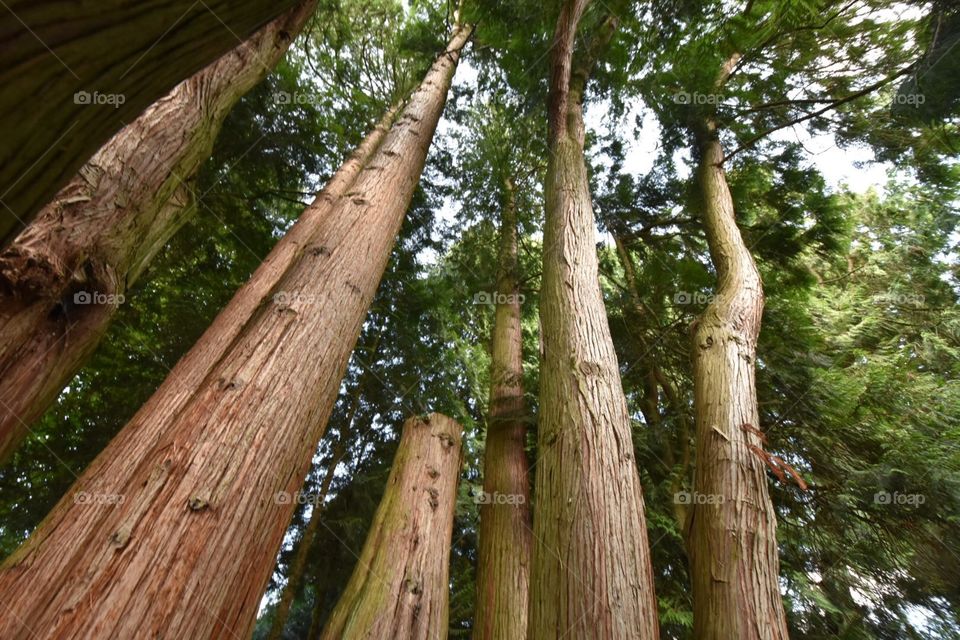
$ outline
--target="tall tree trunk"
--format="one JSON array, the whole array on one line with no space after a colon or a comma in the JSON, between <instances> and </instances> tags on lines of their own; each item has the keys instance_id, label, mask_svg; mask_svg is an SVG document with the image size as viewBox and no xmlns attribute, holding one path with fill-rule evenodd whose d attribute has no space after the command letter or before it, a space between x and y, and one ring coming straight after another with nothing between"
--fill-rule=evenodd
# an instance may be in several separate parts
<instances>
[{"instance_id":1,"label":"tall tree trunk","mask_svg":"<svg viewBox=\"0 0 960 640\"><path fill-rule=\"evenodd\" d=\"M324 504L334 477L336 469L347 450L347 442L341 438L338 443L323 478L308 522L299 541L288 571L287 581L276 608L273 620L267 640L280 640L293 603L302 586L304 574L313 544L323 518Z\"/></svg>"},{"instance_id":2,"label":"tall tree trunk","mask_svg":"<svg viewBox=\"0 0 960 640\"><path fill-rule=\"evenodd\" d=\"M168 240L195 212L188 183L209 155L223 121L234 104L272 70L312 14L317 3L310 1L278 18L231 52L181 84L112 138L0 256L0 399L0 461L5 460L28 433L28 429L94 351L125 294Z\"/></svg>"},{"instance_id":3,"label":"tall tree trunk","mask_svg":"<svg viewBox=\"0 0 960 640\"><path fill-rule=\"evenodd\" d=\"M545 352L541 369L539 446L534 511L534 543L529 638L651 639L659 634L641 485L634 455L630 420L599 283L594 216L584 157L584 134L581 99L592 55L585 55L574 68L572 62L577 25L587 0L572 0L563 6L553 44L550 96L550 157L547 171L543 274L540 307ZM616 23L609 19L593 42L600 45L611 36Z\"/></svg>"},{"instance_id":4,"label":"tall tree trunk","mask_svg":"<svg viewBox=\"0 0 960 640\"><path fill-rule=\"evenodd\" d=\"M499 267L491 368L491 381L484 460L484 493L486 499L480 508L477 597L473 634L474 639L524 638L528 619L529 577L532 541L529 505L529 465L525 450L528 415L523 397L522 342L518 262L517 213L513 182L508 177L504 184L506 196L500 228Z\"/></svg>"},{"instance_id":5,"label":"tall tree trunk","mask_svg":"<svg viewBox=\"0 0 960 640\"><path fill-rule=\"evenodd\" d=\"M65 2L53 0L6 0L0 19L0 125L0 248L6 245L113 134L180 82L224 54L269 22L295 6L297 0L157 0L135 3L124 0L101 0L97 2Z\"/></svg>"},{"instance_id":6,"label":"tall tree trunk","mask_svg":"<svg viewBox=\"0 0 960 640\"><path fill-rule=\"evenodd\" d=\"M457 28L448 51L441 54L370 162L331 210L324 195L303 216L290 241L277 248L149 400L87 470L23 546L0 567L0 598L7 607L0 624L0 637L168 637L203 638L250 635L257 608L295 505L276 499L280 492L291 494L301 487L317 443L323 435L345 368L417 184L468 29ZM299 255L284 273L275 273L290 251ZM75 500L80 491L89 498Z\"/></svg>"},{"instance_id":7,"label":"tall tree trunk","mask_svg":"<svg viewBox=\"0 0 960 640\"><path fill-rule=\"evenodd\" d=\"M401 439L381 501L354 571L338 603L328 619L321 638L331 640L349 640L374 638L439 640L447 637L448 628L449 560L458 482L460 473L462 426L448 417L435 413L422 418L411 418L404 425Z\"/></svg>"},{"instance_id":8,"label":"tall tree trunk","mask_svg":"<svg viewBox=\"0 0 960 640\"><path fill-rule=\"evenodd\" d=\"M733 200L723 170L724 155L713 120L700 125L696 133L700 156L697 177L700 188L702 216L712 259L718 275L717 295L695 325L692 336L696 434L695 492L690 514L688 547L693 585L695 638L706 640L746 639L785 640L788 635L780 588L775 513L768 493L755 387L755 358L764 300L761 277L736 224Z\"/></svg>"}]
</instances>

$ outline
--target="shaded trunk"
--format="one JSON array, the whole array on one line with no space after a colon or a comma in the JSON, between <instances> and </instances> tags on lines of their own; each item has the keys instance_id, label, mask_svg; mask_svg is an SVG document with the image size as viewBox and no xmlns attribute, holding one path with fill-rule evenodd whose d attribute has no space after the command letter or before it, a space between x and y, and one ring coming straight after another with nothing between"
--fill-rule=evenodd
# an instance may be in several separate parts
<instances>
[{"instance_id":1,"label":"shaded trunk","mask_svg":"<svg viewBox=\"0 0 960 640\"><path fill-rule=\"evenodd\" d=\"M340 199L327 208L329 194L320 197L257 272L149 400L101 454L33 534L0 568L0 596L8 609L0 622L0 638L155 637L207 638L250 635L258 606L295 505L278 497L299 490L327 421L349 358L419 178L468 29L457 29L450 49L441 54L372 159Z\"/></svg>"},{"instance_id":2,"label":"shaded trunk","mask_svg":"<svg viewBox=\"0 0 960 640\"><path fill-rule=\"evenodd\" d=\"M341 439L326 470L314 503L310 517L299 541L288 572L287 581L276 608L272 625L267 640L280 640L293 603L302 585L306 567L318 530L323 518L324 504L334 477L336 469L346 452L346 442Z\"/></svg>"},{"instance_id":3,"label":"shaded trunk","mask_svg":"<svg viewBox=\"0 0 960 640\"><path fill-rule=\"evenodd\" d=\"M157 0L135 3L124 0L101 0L97 2L66 2L50 0L8 0L4 3L0 31L0 131L0 249L7 244L110 137L186 78L217 59L260 28L296 5L296 0Z\"/></svg>"},{"instance_id":4,"label":"shaded trunk","mask_svg":"<svg viewBox=\"0 0 960 640\"><path fill-rule=\"evenodd\" d=\"M634 453L630 419L600 287L594 218L585 162L581 96L590 66L586 55L574 69L571 63L577 23L587 2L577 1L564 4L554 40L551 81L550 154L545 187L546 203L543 274L540 307L545 352L541 368L540 419L534 514L534 542L529 638L650 639L659 634L642 493ZM616 23L608 19L600 38L611 36Z\"/></svg>"},{"instance_id":5,"label":"shaded trunk","mask_svg":"<svg viewBox=\"0 0 960 640\"><path fill-rule=\"evenodd\" d=\"M6 459L27 434L30 427L94 351L127 292L168 239L195 213L189 182L211 152L220 127L233 105L266 76L282 57L291 42L313 13L315 2L308 2L273 22L231 52L181 84L112 138L50 202L0 256L0 394L0 461Z\"/></svg>"},{"instance_id":6,"label":"shaded trunk","mask_svg":"<svg viewBox=\"0 0 960 640\"><path fill-rule=\"evenodd\" d=\"M755 358L764 300L762 284L758 270L736 224L733 200L722 168L724 156L713 121L706 122L696 131L700 155L698 175L703 221L712 259L718 275L717 295L692 329L695 403L696 457L694 491L690 512L688 548L693 584L695 637L706 640L749 639L780 640L789 637L779 585L775 513L768 493L755 387Z\"/></svg>"},{"instance_id":7,"label":"shaded trunk","mask_svg":"<svg viewBox=\"0 0 960 640\"><path fill-rule=\"evenodd\" d=\"M383 495L355 569L338 603L328 619L321 638L332 640L346 640L376 638L436 640L446 638L448 629L449 560L461 459L462 426L450 418L435 413L422 418L410 418L404 425L400 442Z\"/></svg>"},{"instance_id":8,"label":"shaded trunk","mask_svg":"<svg viewBox=\"0 0 960 640\"><path fill-rule=\"evenodd\" d=\"M529 464L525 450L528 415L523 397L522 342L518 261L517 214L513 183L508 178L505 182L506 201L501 218L498 279L492 350L491 381L484 460L483 500L481 504L478 558L477 600L473 634L475 639L523 638L526 632L528 616L529 576L532 539L529 506Z\"/></svg>"}]
</instances>

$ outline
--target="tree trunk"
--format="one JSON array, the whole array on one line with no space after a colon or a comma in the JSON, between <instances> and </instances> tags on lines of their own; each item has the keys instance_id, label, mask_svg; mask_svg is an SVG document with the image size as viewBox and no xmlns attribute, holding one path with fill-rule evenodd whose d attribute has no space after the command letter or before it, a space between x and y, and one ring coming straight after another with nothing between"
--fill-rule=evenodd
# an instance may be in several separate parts
<instances>
[{"instance_id":1,"label":"tree trunk","mask_svg":"<svg viewBox=\"0 0 960 640\"><path fill-rule=\"evenodd\" d=\"M190 181L211 152L220 127L233 105L275 66L314 11L315 2L308 2L278 18L237 48L177 87L112 138L0 256L0 399L0 462L6 459L27 434L29 428L94 351L126 293L171 236L194 214Z\"/></svg>"},{"instance_id":2,"label":"tree trunk","mask_svg":"<svg viewBox=\"0 0 960 640\"><path fill-rule=\"evenodd\" d=\"M250 635L257 608L295 505L278 497L299 490L325 427L350 355L420 175L468 29L457 29L449 50L441 54L370 162L331 210L322 194L289 235L293 239L277 248L149 400L101 454L23 546L0 567L0 595L7 612L0 622L0 638L156 637L213 638ZM277 276L276 270L287 261L289 268Z\"/></svg>"},{"instance_id":3,"label":"tree trunk","mask_svg":"<svg viewBox=\"0 0 960 640\"><path fill-rule=\"evenodd\" d=\"M280 640L293 603L301 587L308 559L321 522L323 518L324 504L337 467L347 450L346 441L342 439L338 443L336 449L323 478L308 522L299 541L288 571L287 581L276 608L272 625L267 640Z\"/></svg>"},{"instance_id":4,"label":"tree trunk","mask_svg":"<svg viewBox=\"0 0 960 640\"><path fill-rule=\"evenodd\" d=\"M50 0L7 0L3 7L0 36L0 138L0 248L4 247L111 136L180 82L224 54L267 23L295 6L297 0L157 0L135 3L124 0L101 0L97 2L66 2Z\"/></svg>"},{"instance_id":5,"label":"tree trunk","mask_svg":"<svg viewBox=\"0 0 960 640\"><path fill-rule=\"evenodd\" d=\"M338 603L329 618L320 638L331 640L346 640L374 638L439 640L447 637L448 628L449 558L461 461L462 426L446 416L434 413L426 417L407 420L383 495L355 569Z\"/></svg>"},{"instance_id":6,"label":"tree trunk","mask_svg":"<svg viewBox=\"0 0 960 640\"><path fill-rule=\"evenodd\" d=\"M658 637L657 612L639 476L635 461L630 420L599 283L594 218L585 162L581 96L589 69L589 58L582 59L574 70L571 62L578 20L587 2L578 0L564 4L554 38L550 96L550 156L545 187L546 203L543 274L540 307L545 352L541 369L540 419L534 514L534 543L529 638L649 639ZM611 35L616 22L606 21L607 37Z\"/></svg>"},{"instance_id":7,"label":"tree trunk","mask_svg":"<svg viewBox=\"0 0 960 640\"><path fill-rule=\"evenodd\" d=\"M517 214L513 182L508 178L505 182L506 201L501 218L498 280L491 368L491 382L484 461L484 499L481 505L478 559L477 601L473 632L474 639L524 638L528 619L529 577L532 540L529 506L529 464L525 450L528 415L523 397L522 342L518 261Z\"/></svg>"},{"instance_id":8,"label":"tree trunk","mask_svg":"<svg viewBox=\"0 0 960 640\"><path fill-rule=\"evenodd\" d=\"M693 585L694 609L694 636L704 640L752 639L785 640L788 634L779 583L775 514L768 492L756 397L754 363L764 301L761 277L736 225L734 205L723 170L724 155L712 120L696 131L700 154L698 173L703 221L712 259L718 275L717 295L693 328L693 344L696 439L695 491L691 501L688 547Z\"/></svg>"}]
</instances>

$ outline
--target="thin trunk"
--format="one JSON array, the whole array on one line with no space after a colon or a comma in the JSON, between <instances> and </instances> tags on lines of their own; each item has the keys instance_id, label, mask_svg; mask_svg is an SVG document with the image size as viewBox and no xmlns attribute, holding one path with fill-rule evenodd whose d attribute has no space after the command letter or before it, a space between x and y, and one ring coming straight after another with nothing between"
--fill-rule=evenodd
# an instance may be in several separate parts
<instances>
[{"instance_id":1,"label":"thin trunk","mask_svg":"<svg viewBox=\"0 0 960 640\"><path fill-rule=\"evenodd\" d=\"M473 634L474 639L523 638L526 632L528 618L529 576L532 541L529 502L530 497L528 471L529 465L525 450L528 415L523 396L522 346L516 200L512 180L505 180L506 199L500 228L499 267L491 368L491 381L484 462L484 501L480 508L477 597Z\"/></svg>"},{"instance_id":2,"label":"thin trunk","mask_svg":"<svg viewBox=\"0 0 960 640\"><path fill-rule=\"evenodd\" d=\"M322 518L325 501L337 467L348 451L349 439L352 435L354 422L359 411L362 393L370 372L365 370L350 398L350 407L346 413L347 417L334 445L331 459L322 481L318 497L307 525L297 545L297 549L289 569L286 583L275 611L274 617L267 640L279 640L287 621L293 603L301 589L307 562L310 556ZM377 334L370 349L373 356L379 348L381 335Z\"/></svg>"},{"instance_id":3,"label":"thin trunk","mask_svg":"<svg viewBox=\"0 0 960 640\"><path fill-rule=\"evenodd\" d=\"M122 0L101 0L97 2L64 2L57 0L7 0L3 5L0 40L0 141L0 248L4 247L110 137L179 83L235 47L239 42L296 5L296 0L161 0L139 3Z\"/></svg>"},{"instance_id":4,"label":"thin trunk","mask_svg":"<svg viewBox=\"0 0 960 640\"><path fill-rule=\"evenodd\" d=\"M220 127L234 104L268 74L312 15L316 2L308 2L278 18L237 48L181 84L112 138L0 256L0 435L0 462L6 459L26 436L30 427L94 351L127 292L168 239L195 213L189 182L211 152Z\"/></svg>"},{"instance_id":5,"label":"thin trunk","mask_svg":"<svg viewBox=\"0 0 960 640\"><path fill-rule=\"evenodd\" d=\"M326 470L307 524L299 541L288 572L287 581L276 608L272 625L267 640L280 640L293 603L301 587L306 567L320 524L323 520L324 504L337 467L347 450L346 441L341 438Z\"/></svg>"},{"instance_id":6,"label":"thin trunk","mask_svg":"<svg viewBox=\"0 0 960 640\"><path fill-rule=\"evenodd\" d=\"M324 195L303 216L290 241L279 246L139 412L101 454L23 546L0 567L0 598L7 607L0 624L0 638L155 637L207 638L250 635L257 608L295 505L276 498L280 492L292 494L301 487L317 444L321 439L349 358L417 184L468 29L457 29L449 50L441 54L372 159L331 210ZM299 255L284 273L275 273L290 251ZM93 498L77 500L80 491Z\"/></svg>"},{"instance_id":7,"label":"thin trunk","mask_svg":"<svg viewBox=\"0 0 960 640\"><path fill-rule=\"evenodd\" d=\"M578 0L564 4L554 40L551 80L550 156L545 187L546 199L543 275L540 308L545 352L541 369L540 420L534 515L534 546L529 633L530 638L657 639L658 624L642 493L634 453L631 424L599 282L595 224L583 148L582 91L588 75L591 55L581 59L575 69L571 63L578 19L587 2ZM616 23L609 19L595 43L611 36Z\"/></svg>"},{"instance_id":8,"label":"thin trunk","mask_svg":"<svg viewBox=\"0 0 960 640\"><path fill-rule=\"evenodd\" d=\"M386 487L355 569L337 605L329 617L321 637L330 640L346 640L374 638L439 640L446 637L448 628L449 560L461 459L462 427L452 419L437 413L422 418L411 418L406 422Z\"/></svg>"},{"instance_id":9,"label":"thin trunk","mask_svg":"<svg viewBox=\"0 0 960 640\"><path fill-rule=\"evenodd\" d=\"M692 337L696 433L695 491L690 516L688 550L692 572L694 605L694 635L701 640L753 639L785 640L788 635L779 582L775 513L768 493L755 387L755 358L764 300L761 277L737 226L733 201L722 166L725 157L713 121L706 121L696 130L700 156L697 177L700 191L703 221L712 259L718 275L717 295L695 325Z\"/></svg>"}]
</instances>

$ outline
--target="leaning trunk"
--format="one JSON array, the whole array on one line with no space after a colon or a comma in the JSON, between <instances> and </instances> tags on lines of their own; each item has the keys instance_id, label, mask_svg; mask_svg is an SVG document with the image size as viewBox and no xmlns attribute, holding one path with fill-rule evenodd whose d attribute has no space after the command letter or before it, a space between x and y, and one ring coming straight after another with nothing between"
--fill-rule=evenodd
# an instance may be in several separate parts
<instances>
[{"instance_id":1,"label":"leaning trunk","mask_svg":"<svg viewBox=\"0 0 960 640\"><path fill-rule=\"evenodd\" d=\"M321 635L324 640L355 640L374 638L438 640L446 638L448 629L449 561L460 467L462 426L450 418L435 413L422 418L411 418L406 422L386 487L355 569L338 603L332 612Z\"/></svg>"},{"instance_id":2,"label":"leaning trunk","mask_svg":"<svg viewBox=\"0 0 960 640\"><path fill-rule=\"evenodd\" d=\"M320 217L306 211L292 240L277 248L149 400L101 454L22 547L0 568L0 596L7 608L0 622L0 637L156 637L210 638L251 634L257 608L295 505L276 496L299 490L325 427L351 352L418 181L468 29L457 29L450 49L439 57L380 147L344 196ZM291 252L297 255L283 274L274 273Z\"/></svg>"},{"instance_id":3,"label":"leaning trunk","mask_svg":"<svg viewBox=\"0 0 960 640\"><path fill-rule=\"evenodd\" d=\"M100 0L96 2L63 2L59 0L8 0L3 3L3 19L0 28L0 141L0 248L4 247L111 136L178 84L236 46L240 41L296 5L296 0L166 0L141 4L124 0Z\"/></svg>"},{"instance_id":4,"label":"leaning trunk","mask_svg":"<svg viewBox=\"0 0 960 640\"><path fill-rule=\"evenodd\" d=\"M698 133L700 156L698 175L703 220L711 255L718 277L717 294L693 329L693 345L696 439L695 490L691 500L688 547L693 585L695 637L705 640L751 639L764 640L786 640L788 634L779 583L776 518L768 492L755 386L756 344L760 329L764 298L760 275L736 224L733 202L722 167L724 155L713 124L708 122Z\"/></svg>"},{"instance_id":5,"label":"leaning trunk","mask_svg":"<svg viewBox=\"0 0 960 640\"><path fill-rule=\"evenodd\" d=\"M540 419L534 514L534 546L529 637L537 640L567 638L619 639L626 638L651 639L659 634L642 494L631 434L631 424L599 282L594 218L585 162L581 95L589 67L585 59L570 73L577 23L587 2L579 0L564 5L553 46L550 110L550 155L545 186L546 216L540 311L545 349L541 369Z\"/></svg>"},{"instance_id":6,"label":"leaning trunk","mask_svg":"<svg viewBox=\"0 0 960 640\"><path fill-rule=\"evenodd\" d=\"M527 414L523 396L522 344L517 245L517 214L513 183L508 178L505 182L506 201L501 219L498 278L492 352L491 381L484 460L483 498L480 509L477 598L473 637L477 639L521 638L526 634L531 550L531 526L529 508L528 462L525 450Z\"/></svg>"},{"instance_id":7,"label":"leaning trunk","mask_svg":"<svg viewBox=\"0 0 960 640\"><path fill-rule=\"evenodd\" d=\"M235 103L266 76L313 13L315 2L308 2L269 24L249 40L180 85L112 138L0 256L0 397L5 399L0 408L0 462L9 456L26 435L30 427L94 351L127 292L172 235L195 213L189 182L210 153L222 123Z\"/></svg>"}]
</instances>

